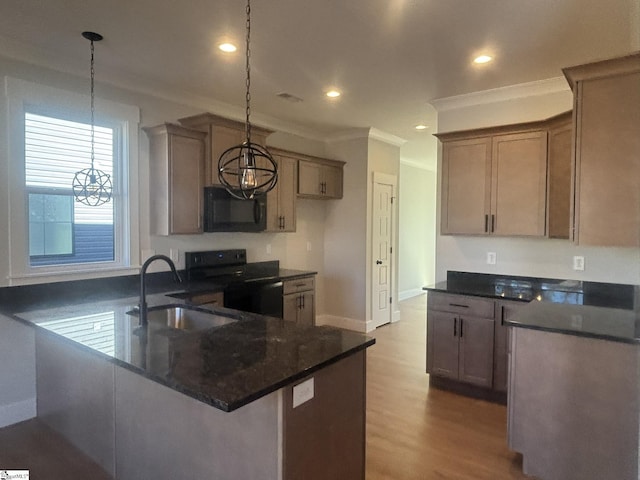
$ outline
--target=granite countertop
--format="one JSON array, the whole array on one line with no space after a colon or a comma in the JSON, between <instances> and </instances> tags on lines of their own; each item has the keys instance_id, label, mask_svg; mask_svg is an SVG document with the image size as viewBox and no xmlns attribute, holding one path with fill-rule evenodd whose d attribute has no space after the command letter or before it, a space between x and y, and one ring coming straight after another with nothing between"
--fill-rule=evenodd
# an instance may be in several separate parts
<instances>
[{"instance_id":1,"label":"granite countertop","mask_svg":"<svg viewBox=\"0 0 640 480\"><path fill-rule=\"evenodd\" d=\"M191 331L172 328L149 321L149 326L141 331L137 316L126 313L138 303L137 296L89 303L69 304L62 307L13 313L14 318L34 325L46 334L52 334L100 356L106 360L225 411L230 412L354 353L375 344L375 340L362 334L327 326L305 327L280 319L223 308L206 308L218 317L232 322L205 330ZM181 305L180 301L161 294L147 296L150 312L160 305L172 304Z\"/></svg>"},{"instance_id":2,"label":"granite countertop","mask_svg":"<svg viewBox=\"0 0 640 480\"><path fill-rule=\"evenodd\" d=\"M504 322L506 325L629 343L640 343L640 287L635 285L617 284L594 282L460 272L448 272L447 281L423 288L424 290L527 302L527 306L520 309L515 315Z\"/></svg>"}]
</instances>

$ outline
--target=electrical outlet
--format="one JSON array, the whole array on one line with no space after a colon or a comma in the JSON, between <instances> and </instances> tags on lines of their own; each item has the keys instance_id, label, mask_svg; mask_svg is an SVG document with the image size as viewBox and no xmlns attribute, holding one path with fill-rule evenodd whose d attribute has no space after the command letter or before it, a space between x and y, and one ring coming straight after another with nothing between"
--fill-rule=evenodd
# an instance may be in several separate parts
<instances>
[{"instance_id":1,"label":"electrical outlet","mask_svg":"<svg viewBox=\"0 0 640 480\"><path fill-rule=\"evenodd\" d=\"M313 377L293 387L293 409L304 403L314 398L314 379Z\"/></svg>"},{"instance_id":2,"label":"electrical outlet","mask_svg":"<svg viewBox=\"0 0 640 480\"><path fill-rule=\"evenodd\" d=\"M267 255L271 255L272 251L272 249L271 244L267 244L266 247L266 251Z\"/></svg>"},{"instance_id":3,"label":"electrical outlet","mask_svg":"<svg viewBox=\"0 0 640 480\"><path fill-rule=\"evenodd\" d=\"M497 257L496 252L487 252L486 263L491 265L495 265L497 260Z\"/></svg>"},{"instance_id":4,"label":"electrical outlet","mask_svg":"<svg viewBox=\"0 0 640 480\"><path fill-rule=\"evenodd\" d=\"M307 244L307 251L310 252L312 251L312 245L310 241L308 241Z\"/></svg>"},{"instance_id":5,"label":"electrical outlet","mask_svg":"<svg viewBox=\"0 0 640 480\"><path fill-rule=\"evenodd\" d=\"M180 259L180 251L177 249L171 248L170 251L170 259L176 263L178 263Z\"/></svg>"},{"instance_id":6,"label":"electrical outlet","mask_svg":"<svg viewBox=\"0 0 640 480\"><path fill-rule=\"evenodd\" d=\"M574 256L573 259L573 270L578 271L584 271L585 269L585 260L584 256Z\"/></svg>"}]
</instances>

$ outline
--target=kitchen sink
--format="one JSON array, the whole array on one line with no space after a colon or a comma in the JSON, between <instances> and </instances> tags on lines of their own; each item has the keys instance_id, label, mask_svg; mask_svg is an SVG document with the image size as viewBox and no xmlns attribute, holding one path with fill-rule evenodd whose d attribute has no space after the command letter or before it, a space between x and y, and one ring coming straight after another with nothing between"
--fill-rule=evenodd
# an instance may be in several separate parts
<instances>
[{"instance_id":1,"label":"kitchen sink","mask_svg":"<svg viewBox=\"0 0 640 480\"><path fill-rule=\"evenodd\" d=\"M236 319L220 315L204 310L195 307L182 305L180 306L168 305L149 308L147 314L147 320L150 327L166 327L183 330L193 331L206 330L238 321ZM126 313L137 316L139 315L138 309Z\"/></svg>"}]
</instances>

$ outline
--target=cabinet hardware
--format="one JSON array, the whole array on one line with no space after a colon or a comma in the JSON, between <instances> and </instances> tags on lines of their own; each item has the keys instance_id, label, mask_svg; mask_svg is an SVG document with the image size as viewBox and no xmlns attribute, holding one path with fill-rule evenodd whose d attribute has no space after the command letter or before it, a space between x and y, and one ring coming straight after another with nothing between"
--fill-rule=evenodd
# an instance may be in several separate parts
<instances>
[{"instance_id":1,"label":"cabinet hardware","mask_svg":"<svg viewBox=\"0 0 640 480\"><path fill-rule=\"evenodd\" d=\"M460 333L459 337L462 338L463 336L463 320L464 319L460 318Z\"/></svg>"},{"instance_id":2,"label":"cabinet hardware","mask_svg":"<svg viewBox=\"0 0 640 480\"><path fill-rule=\"evenodd\" d=\"M485 214L484 233L488 233L488 214Z\"/></svg>"},{"instance_id":3,"label":"cabinet hardware","mask_svg":"<svg viewBox=\"0 0 640 480\"><path fill-rule=\"evenodd\" d=\"M491 231L492 233L495 232L495 216L493 213L491 216Z\"/></svg>"},{"instance_id":4,"label":"cabinet hardware","mask_svg":"<svg viewBox=\"0 0 640 480\"><path fill-rule=\"evenodd\" d=\"M456 307L465 308L469 308L469 305L459 304L453 303L449 303L449 306Z\"/></svg>"},{"instance_id":5,"label":"cabinet hardware","mask_svg":"<svg viewBox=\"0 0 640 480\"><path fill-rule=\"evenodd\" d=\"M301 297L302 305L302 309L306 308L305 307L305 298L303 294Z\"/></svg>"},{"instance_id":6,"label":"cabinet hardware","mask_svg":"<svg viewBox=\"0 0 640 480\"><path fill-rule=\"evenodd\" d=\"M376 263L377 265L381 265L383 262L381 260L377 260Z\"/></svg>"},{"instance_id":7,"label":"cabinet hardware","mask_svg":"<svg viewBox=\"0 0 640 480\"><path fill-rule=\"evenodd\" d=\"M454 337L457 336L457 318L454 318L454 329L453 333Z\"/></svg>"}]
</instances>

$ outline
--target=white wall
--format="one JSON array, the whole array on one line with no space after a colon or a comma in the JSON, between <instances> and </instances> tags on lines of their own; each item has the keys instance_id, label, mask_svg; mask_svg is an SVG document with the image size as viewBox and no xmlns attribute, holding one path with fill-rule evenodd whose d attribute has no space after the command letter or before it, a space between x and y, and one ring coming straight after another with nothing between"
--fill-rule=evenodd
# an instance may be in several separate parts
<instances>
[{"instance_id":1,"label":"white wall","mask_svg":"<svg viewBox=\"0 0 640 480\"><path fill-rule=\"evenodd\" d=\"M640 284L640 253L637 249L576 246L567 240L485 237L451 236L438 235L436 253L436 277L437 281L446 279L447 270L494 273L621 283ZM539 94L535 94L536 85L523 85L520 91L525 93L518 97L519 86L504 88L506 99L500 99L500 89L486 92L479 92L465 98L451 99L440 103L438 117L439 131L443 132L545 119L572 108L572 92L561 82L548 81ZM581 272L572 270L572 259L575 254L585 256L585 270ZM489 251L497 253L497 265L486 265L486 255ZM438 190L438 233L440 222L439 203L440 180ZM440 147L438 166L439 172L441 164L441 151ZM554 84L562 88L548 88ZM447 108L447 102L455 108Z\"/></svg>"},{"instance_id":2,"label":"white wall","mask_svg":"<svg viewBox=\"0 0 640 480\"><path fill-rule=\"evenodd\" d=\"M433 284L435 280L436 197L436 172L410 164L402 162L400 166L399 187L399 294L400 300L422 293L422 287Z\"/></svg>"}]
</instances>

